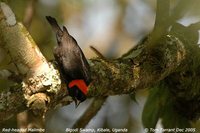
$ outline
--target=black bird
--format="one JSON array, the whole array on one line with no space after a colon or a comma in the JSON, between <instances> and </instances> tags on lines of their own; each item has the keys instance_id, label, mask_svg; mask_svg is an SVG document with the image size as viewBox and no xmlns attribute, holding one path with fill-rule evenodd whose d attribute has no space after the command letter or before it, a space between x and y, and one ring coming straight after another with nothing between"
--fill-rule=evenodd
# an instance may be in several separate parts
<instances>
[{"instance_id":1,"label":"black bird","mask_svg":"<svg viewBox=\"0 0 200 133\"><path fill-rule=\"evenodd\" d=\"M74 99L76 106L77 106L86 99L86 95L88 90L88 86L91 82L90 69L89 65L82 51L78 45L76 40L69 34L67 29L64 25L62 30L57 23L56 19L50 16L46 16L46 18L52 27L54 32L55 32L57 41L57 45L54 50L54 56L56 61L58 65L62 76L67 84L68 91L70 96Z\"/></svg>"}]
</instances>

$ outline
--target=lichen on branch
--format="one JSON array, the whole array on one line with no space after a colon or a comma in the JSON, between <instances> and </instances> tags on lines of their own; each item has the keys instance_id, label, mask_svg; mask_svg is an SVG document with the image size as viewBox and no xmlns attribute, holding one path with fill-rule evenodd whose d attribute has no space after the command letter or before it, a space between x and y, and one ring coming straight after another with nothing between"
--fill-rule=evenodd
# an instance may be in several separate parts
<instances>
[{"instance_id":1,"label":"lichen on branch","mask_svg":"<svg viewBox=\"0 0 200 133\"><path fill-rule=\"evenodd\" d=\"M181 74L180 70L184 70L186 73L189 68L185 67L188 60L195 58L187 53L193 53L197 49L190 49L188 44L174 34L167 33L156 39L153 45L149 44L153 42L150 34L141 44L139 44L122 57L117 59L95 58L88 60L91 68L92 82L89 86L89 91L87 95L89 97L104 97L114 95L130 94L140 89L150 88L163 80L169 79L170 76L176 73L176 78ZM44 112L49 109L55 108L59 104L66 105L72 102L72 99L68 96L65 85L62 85L59 73L56 67L49 63L47 61L27 31L21 23L17 22L10 25L6 13L2 8L2 4L1 2L0 17L0 47L4 48L8 52L12 59L12 62L16 64L19 74L23 75L23 83L15 86L14 92L11 88L1 93L0 101L0 121L6 120L12 115L27 109L40 110L40 112ZM195 67L195 72L197 68L199 66ZM185 93L189 92L185 89ZM199 96L199 93L194 96ZM175 81L176 79L170 78Z\"/></svg>"},{"instance_id":2,"label":"lichen on branch","mask_svg":"<svg viewBox=\"0 0 200 133\"><path fill-rule=\"evenodd\" d=\"M28 107L34 110L36 108L39 110L39 107L41 112L45 112L49 102L53 99L57 99L54 96L60 92L61 88L61 82L60 75L57 69L52 64L47 62L47 61L40 51L36 44L24 26L20 22L16 22L15 16L11 9L6 4L1 2L0 5L0 41L0 47L4 49L9 55L12 61L15 65L17 69L18 76L23 78L22 84L16 83L16 89L20 89L17 91L12 91L9 89L1 93L1 98L0 96L1 101L0 106L3 108L0 108L0 120L4 119L9 118L12 113L17 113ZM43 106L34 107L39 103L45 103L39 105L45 105ZM37 93L40 93L42 97L38 98ZM14 103L11 103L8 101L9 99ZM12 106L14 105L22 105L20 106ZM21 86L20 88L17 86ZM12 99L9 98L14 98Z\"/></svg>"}]
</instances>

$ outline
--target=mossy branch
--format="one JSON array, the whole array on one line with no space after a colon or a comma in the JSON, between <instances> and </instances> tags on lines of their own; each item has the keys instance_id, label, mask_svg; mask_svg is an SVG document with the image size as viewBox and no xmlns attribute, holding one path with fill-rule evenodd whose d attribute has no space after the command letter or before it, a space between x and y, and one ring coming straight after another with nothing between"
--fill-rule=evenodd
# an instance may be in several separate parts
<instances>
[{"instance_id":1,"label":"mossy branch","mask_svg":"<svg viewBox=\"0 0 200 133\"><path fill-rule=\"evenodd\" d=\"M23 75L23 83L15 86L14 89L11 88L5 91L1 92L0 101L0 122L6 120L14 114L30 108L36 114L44 114L46 110L54 108L59 104L66 105L73 101L67 94L65 87L62 87L61 80L58 71L53 65L48 63L37 47L37 46L22 24L16 22L15 17L8 17L3 9L5 5L1 3L0 16L0 47L3 47L9 54L18 68L18 73ZM118 59L106 59L98 58L90 59L89 62L92 73L92 82L89 87L88 97L104 97L112 95L131 94L137 90L151 87L172 74L181 70L187 70L187 67L182 68L185 64L187 60L193 58L190 53L196 54L196 49L190 49L187 43L184 43L176 37L172 35L163 35L154 44L149 51L149 43L151 43L151 36L142 43L130 51L125 55Z\"/></svg>"},{"instance_id":2,"label":"mossy branch","mask_svg":"<svg viewBox=\"0 0 200 133\"><path fill-rule=\"evenodd\" d=\"M29 108L33 110L37 114L43 114L46 110L55 106L60 103L66 104L71 102L71 99L67 95L65 89L62 89L58 71L53 66L48 63L37 47L37 46L27 31L21 23L17 23L14 16L7 18L6 13L2 8L9 8L3 3L1 3L0 20L0 33L1 47L8 51L11 57L18 68L20 74L25 75L21 87L17 89L19 91L14 91L8 90L1 93L0 102L0 115L1 121L11 116L11 114L16 113ZM184 58L184 49L183 44L178 42L180 40L176 40L176 44L172 44L177 48L175 51L174 47L169 47L166 43L162 45L161 48L156 47L156 53L162 54L161 59L157 59L157 55L153 52L149 53L145 50L145 45L139 50L143 51L137 56L130 57L135 51L130 52L129 57L125 57L118 59L109 60L98 58L89 60L92 72L92 77L93 81L90 86L89 89L88 97L116 95L123 94L129 94L138 89L147 88L166 77L169 73L178 67L180 63ZM10 98L14 99L12 104L7 101L11 101ZM157 66L163 66L158 71ZM163 64L159 64L158 60L161 60ZM170 38L168 35L163 41ZM19 106L12 106L17 105Z\"/></svg>"}]
</instances>

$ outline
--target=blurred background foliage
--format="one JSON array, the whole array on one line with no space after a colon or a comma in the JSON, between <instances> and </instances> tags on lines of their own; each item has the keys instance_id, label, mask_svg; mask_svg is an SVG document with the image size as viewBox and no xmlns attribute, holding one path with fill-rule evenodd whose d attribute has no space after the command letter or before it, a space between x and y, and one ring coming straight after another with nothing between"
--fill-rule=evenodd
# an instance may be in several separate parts
<instances>
[{"instance_id":1,"label":"blurred background foliage","mask_svg":"<svg viewBox=\"0 0 200 133\"><path fill-rule=\"evenodd\" d=\"M49 60L53 60L53 49L56 43L55 36L45 18L45 16L51 16L56 18L61 26L65 25L68 29L70 33L77 41L84 52L87 58L92 58L96 56L89 47L91 45L98 49L102 54L108 58L115 58L119 57L137 44L137 42L150 33L154 25L156 10L156 0L2 0L10 6L16 15L17 20L24 23L38 46L46 58ZM137 102L134 102L128 95L114 96L109 97L99 112L90 122L87 126L87 128L96 128L100 127L111 128L128 128L129 133L143 133L143 128L141 120L141 116L143 108L148 92L147 90L142 90L137 93L136 98ZM80 117L91 102L90 98L76 109L75 108L74 104L54 110L48 112L46 123L47 133L64 133L66 128L71 127L76 120ZM200 20L200 7L199 9L200 1L196 0L171 0L171 13L178 22L184 25L188 25ZM0 49L0 69L11 68L9 69L14 69L14 65L10 64L11 59L6 55L4 51ZM7 87L12 83L0 79L0 85L3 89ZM16 126L16 121L14 120L11 127ZM30 21L26 21L26 17L30 17ZM9 121L7 126L9 127L12 121ZM157 127L162 126L158 122ZM33 12L30 16L29 12ZM179 6L179 9L174 7Z\"/></svg>"}]
</instances>

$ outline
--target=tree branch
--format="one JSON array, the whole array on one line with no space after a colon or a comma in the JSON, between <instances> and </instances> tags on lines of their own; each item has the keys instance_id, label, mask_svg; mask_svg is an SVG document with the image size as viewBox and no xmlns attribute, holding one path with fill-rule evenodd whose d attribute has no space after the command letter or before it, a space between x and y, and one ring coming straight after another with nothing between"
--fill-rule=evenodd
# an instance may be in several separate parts
<instances>
[{"instance_id":1,"label":"tree branch","mask_svg":"<svg viewBox=\"0 0 200 133\"><path fill-rule=\"evenodd\" d=\"M98 97L100 98L95 98L92 102L90 106L89 106L85 112L76 122L73 126L72 128L74 129L75 128L84 128L89 122L98 112L101 108L105 102L107 98L108 97Z\"/></svg>"},{"instance_id":2,"label":"tree branch","mask_svg":"<svg viewBox=\"0 0 200 133\"><path fill-rule=\"evenodd\" d=\"M15 86L21 86L21 88L18 88L17 92L13 91L19 94L11 94L11 90L7 90L1 93L1 104L0 102L1 109L0 114L0 118L5 119L11 116L8 112L17 113L23 110L16 108L20 101L22 109L26 109L22 107L28 107L31 109L40 110L36 112L45 112L46 108L46 103L48 103L50 99L50 95L56 93L61 90L61 82L58 70L55 69L53 65L48 63L45 58L41 53L39 49L26 29L21 23L17 23L14 14L10 8L6 4L1 2L0 5L0 47L4 48L10 56L13 62L16 66L19 74L23 76L23 82ZM45 90L51 94L41 93L37 93ZM6 101L11 98L13 98L9 101ZM10 103L11 100L14 103Z\"/></svg>"},{"instance_id":3,"label":"tree branch","mask_svg":"<svg viewBox=\"0 0 200 133\"><path fill-rule=\"evenodd\" d=\"M35 12L35 6L37 2L37 0L30 0L30 2L29 0L26 8L24 17L23 22L23 23L28 30L30 26Z\"/></svg>"},{"instance_id":4,"label":"tree branch","mask_svg":"<svg viewBox=\"0 0 200 133\"><path fill-rule=\"evenodd\" d=\"M5 91L1 91L0 104L0 121L6 120L15 114L28 109L32 110L36 114L44 114L49 109L55 108L59 104L66 105L73 101L67 94L65 85L61 85L61 80L58 72L54 66L46 61L33 40L27 31L21 23L16 23L15 17L8 15L4 8L8 8L5 4L1 3L0 16L0 46L8 51L19 71L24 77L22 84L17 85ZM185 66L185 60L193 58L187 53L192 53L197 49L189 49L187 43L184 43L172 35L163 35L156 41L156 45L149 50L149 39L148 39L130 51L124 56L118 59L106 59L98 58L90 59L89 62L92 74L92 82L89 87L88 97L105 97L111 95L129 94L137 90L151 87L179 69Z\"/></svg>"},{"instance_id":5,"label":"tree branch","mask_svg":"<svg viewBox=\"0 0 200 133\"><path fill-rule=\"evenodd\" d=\"M171 24L168 20L170 17L170 0L157 0L156 18L155 21L154 28L151 34L151 37L149 39L149 46L148 44L149 49L155 45L156 43L160 38L161 37L166 33L167 33L170 23Z\"/></svg>"}]
</instances>

